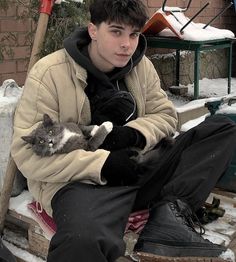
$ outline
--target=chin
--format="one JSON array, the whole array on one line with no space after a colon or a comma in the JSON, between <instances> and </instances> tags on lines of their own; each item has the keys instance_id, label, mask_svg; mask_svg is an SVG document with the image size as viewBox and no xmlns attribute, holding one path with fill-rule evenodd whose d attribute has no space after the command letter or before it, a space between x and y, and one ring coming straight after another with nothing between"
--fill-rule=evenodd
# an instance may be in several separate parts
<instances>
[{"instance_id":1,"label":"chin","mask_svg":"<svg viewBox=\"0 0 236 262\"><path fill-rule=\"evenodd\" d=\"M114 65L114 66L119 68L124 67L128 64L129 61L125 61L127 62L116 62Z\"/></svg>"}]
</instances>

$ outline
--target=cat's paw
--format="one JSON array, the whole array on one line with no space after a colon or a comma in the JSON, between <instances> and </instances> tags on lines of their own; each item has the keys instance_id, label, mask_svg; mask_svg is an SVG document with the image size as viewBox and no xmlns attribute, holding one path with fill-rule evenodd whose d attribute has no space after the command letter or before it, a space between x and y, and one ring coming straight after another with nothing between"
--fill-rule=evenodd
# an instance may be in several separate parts
<instances>
[{"instance_id":1,"label":"cat's paw","mask_svg":"<svg viewBox=\"0 0 236 262\"><path fill-rule=\"evenodd\" d=\"M113 127L113 126L112 122L108 121L105 122L104 123L103 121L102 126L104 126L107 132L110 133L112 131Z\"/></svg>"},{"instance_id":2,"label":"cat's paw","mask_svg":"<svg viewBox=\"0 0 236 262\"><path fill-rule=\"evenodd\" d=\"M98 125L94 125L93 129L91 130L90 135L93 137L97 132L99 128L99 126Z\"/></svg>"}]
</instances>

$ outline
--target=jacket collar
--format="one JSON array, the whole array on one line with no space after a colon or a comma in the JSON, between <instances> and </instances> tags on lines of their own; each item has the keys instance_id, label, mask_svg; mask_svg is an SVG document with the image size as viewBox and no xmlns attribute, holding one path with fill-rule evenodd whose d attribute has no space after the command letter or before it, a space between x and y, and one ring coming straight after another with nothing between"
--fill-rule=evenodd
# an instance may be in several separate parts
<instances>
[{"instance_id":1,"label":"jacket collar","mask_svg":"<svg viewBox=\"0 0 236 262\"><path fill-rule=\"evenodd\" d=\"M87 70L82 67L74 61L72 57L70 56L66 50L65 51L65 52L69 61L70 64L74 70L75 74L77 78L78 79L84 83L85 84L84 88L87 84Z\"/></svg>"}]
</instances>

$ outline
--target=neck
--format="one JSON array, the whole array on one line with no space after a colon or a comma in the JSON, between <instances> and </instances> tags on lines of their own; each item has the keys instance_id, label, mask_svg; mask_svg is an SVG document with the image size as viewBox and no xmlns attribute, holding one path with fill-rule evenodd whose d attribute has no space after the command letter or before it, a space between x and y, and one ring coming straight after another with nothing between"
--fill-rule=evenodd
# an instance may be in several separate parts
<instances>
[{"instance_id":1,"label":"neck","mask_svg":"<svg viewBox=\"0 0 236 262\"><path fill-rule=\"evenodd\" d=\"M95 66L96 67L101 71L105 73L112 71L114 68L115 67L102 59L104 58L100 57L100 56L97 49L97 45L95 41L92 40L88 47L88 51L90 58L92 62Z\"/></svg>"}]
</instances>

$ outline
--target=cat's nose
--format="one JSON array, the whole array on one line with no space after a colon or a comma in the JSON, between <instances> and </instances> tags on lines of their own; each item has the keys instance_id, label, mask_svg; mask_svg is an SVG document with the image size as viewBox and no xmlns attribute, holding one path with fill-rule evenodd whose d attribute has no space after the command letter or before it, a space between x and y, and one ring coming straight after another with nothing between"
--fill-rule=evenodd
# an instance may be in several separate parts
<instances>
[{"instance_id":1,"label":"cat's nose","mask_svg":"<svg viewBox=\"0 0 236 262\"><path fill-rule=\"evenodd\" d=\"M53 147L53 141L51 139L48 141L49 147Z\"/></svg>"}]
</instances>

